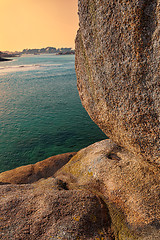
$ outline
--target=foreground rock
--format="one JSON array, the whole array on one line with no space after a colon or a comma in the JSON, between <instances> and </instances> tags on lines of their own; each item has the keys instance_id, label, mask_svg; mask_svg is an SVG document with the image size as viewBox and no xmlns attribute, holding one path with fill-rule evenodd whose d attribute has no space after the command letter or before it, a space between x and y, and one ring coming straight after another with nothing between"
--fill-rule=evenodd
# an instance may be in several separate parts
<instances>
[{"instance_id":1,"label":"foreground rock","mask_svg":"<svg viewBox=\"0 0 160 240\"><path fill-rule=\"evenodd\" d=\"M70 160L76 153L77 152L74 152L70 153L60 154L49 158L42 161L38 162L35 164L28 165L19 167L15 169L7 171L0 173L0 182L5 183L20 184L31 183L36 181L42 178L47 178L51 176L53 176L53 174Z\"/></svg>"},{"instance_id":2,"label":"foreground rock","mask_svg":"<svg viewBox=\"0 0 160 240\"><path fill-rule=\"evenodd\" d=\"M55 174L55 176L64 181L69 189L89 189L93 192L102 197L108 207L110 216L114 227L115 239L122 240L130 240L134 239L145 240L156 240L160 239L160 176L158 167L154 166L126 150L119 147L110 140L104 140L79 151L70 161Z\"/></svg>"},{"instance_id":3,"label":"foreground rock","mask_svg":"<svg viewBox=\"0 0 160 240\"><path fill-rule=\"evenodd\" d=\"M134 153L143 155L145 159L160 164L160 100L159 96L160 90L160 26L160 0L147 1L149 0L122 1L110 0L103 1L99 0L79 0L79 9L80 29L78 32L76 40L76 70L78 81L78 88L82 103L93 120L103 131L109 137L119 145L124 147Z\"/></svg>"},{"instance_id":4,"label":"foreground rock","mask_svg":"<svg viewBox=\"0 0 160 240\"><path fill-rule=\"evenodd\" d=\"M61 239L66 240L85 239L94 240L98 239L115 240L160 240L160 179L159 168L148 162L144 161L142 157L138 157L127 150L118 146L110 140L103 140L81 150L71 158L69 162L65 165L64 164L67 154L62 157L62 163L59 162L58 167L53 167L56 161L60 161L60 155L43 161L38 163L42 179L35 181L41 177L33 172L28 176L28 168L22 167L23 171L12 170L1 174L0 193L0 239L6 240L11 239L43 239ZM18 184L7 184L7 175L9 181ZM21 184L23 181L33 183ZM46 179L47 174L53 176Z\"/></svg>"},{"instance_id":5,"label":"foreground rock","mask_svg":"<svg viewBox=\"0 0 160 240\"><path fill-rule=\"evenodd\" d=\"M37 183L22 185L1 185L0 190L0 240L21 240L19 239L27 240L45 240L50 239L55 240L60 239L64 240L85 239L100 239L113 240L110 217L108 213L108 210L102 200L94 194L87 191L75 190L71 191L63 190L64 185L59 181L53 178L49 178L45 180L41 180Z\"/></svg>"}]
</instances>

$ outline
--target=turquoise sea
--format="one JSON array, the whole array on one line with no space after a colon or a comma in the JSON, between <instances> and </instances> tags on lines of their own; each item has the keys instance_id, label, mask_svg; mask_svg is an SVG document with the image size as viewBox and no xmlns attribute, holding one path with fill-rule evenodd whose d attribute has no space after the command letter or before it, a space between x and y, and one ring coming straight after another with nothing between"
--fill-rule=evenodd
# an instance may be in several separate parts
<instances>
[{"instance_id":1,"label":"turquoise sea","mask_svg":"<svg viewBox=\"0 0 160 240\"><path fill-rule=\"evenodd\" d=\"M17 58L10 62L0 62L0 172L8 170L23 165L34 163L42 160L53 155L68 152L77 151L95 142L107 138L102 132L92 121L82 106L79 97L76 85L76 76L74 66L75 60L73 55L58 56L54 55L30 55Z\"/></svg>"}]
</instances>

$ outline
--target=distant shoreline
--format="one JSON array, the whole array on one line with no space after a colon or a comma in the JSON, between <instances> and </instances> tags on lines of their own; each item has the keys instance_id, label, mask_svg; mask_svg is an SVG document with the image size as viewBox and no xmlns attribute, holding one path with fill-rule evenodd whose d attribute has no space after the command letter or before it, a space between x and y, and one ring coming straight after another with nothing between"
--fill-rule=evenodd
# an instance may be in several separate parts
<instances>
[{"instance_id":1,"label":"distant shoreline","mask_svg":"<svg viewBox=\"0 0 160 240\"><path fill-rule=\"evenodd\" d=\"M73 55L75 54L75 50L71 48L61 48L49 47L45 47L47 48L43 48L37 49L38 48L32 49L24 49L23 51L19 52L18 51L12 52L6 51L4 52L0 51L0 61L12 61L12 58L16 57L20 57L24 55L29 55L31 54L36 55L47 54L64 55Z\"/></svg>"}]
</instances>

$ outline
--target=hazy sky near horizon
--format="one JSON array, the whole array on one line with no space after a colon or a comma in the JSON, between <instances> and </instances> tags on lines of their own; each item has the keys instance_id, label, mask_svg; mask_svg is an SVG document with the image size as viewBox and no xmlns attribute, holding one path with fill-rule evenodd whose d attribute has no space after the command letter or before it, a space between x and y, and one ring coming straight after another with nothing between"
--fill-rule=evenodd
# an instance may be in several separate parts
<instances>
[{"instance_id":1,"label":"hazy sky near horizon","mask_svg":"<svg viewBox=\"0 0 160 240\"><path fill-rule=\"evenodd\" d=\"M59 47L70 47L74 48L74 42L76 34L78 27L78 0L0 0L0 8L1 12L0 17L0 30L1 34L0 41L0 51L20 51L26 48L40 48L49 46L58 48Z\"/></svg>"}]
</instances>

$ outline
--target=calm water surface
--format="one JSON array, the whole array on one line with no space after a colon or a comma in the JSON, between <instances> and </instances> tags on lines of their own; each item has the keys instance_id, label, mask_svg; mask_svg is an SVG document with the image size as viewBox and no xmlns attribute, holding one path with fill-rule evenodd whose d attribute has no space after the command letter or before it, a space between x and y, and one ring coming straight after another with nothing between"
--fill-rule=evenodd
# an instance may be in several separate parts
<instances>
[{"instance_id":1,"label":"calm water surface","mask_svg":"<svg viewBox=\"0 0 160 240\"><path fill-rule=\"evenodd\" d=\"M76 76L74 68L74 56L63 56L45 55L31 56L32 55L18 58L11 62L0 62L0 172L14 168L19 166L37 162L53 155L73 151L77 151L95 142L107 138L102 132L91 120L81 104L76 85Z\"/></svg>"}]
</instances>

